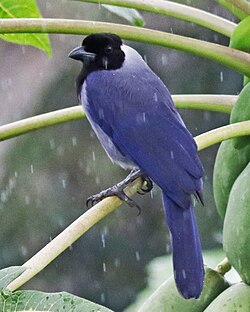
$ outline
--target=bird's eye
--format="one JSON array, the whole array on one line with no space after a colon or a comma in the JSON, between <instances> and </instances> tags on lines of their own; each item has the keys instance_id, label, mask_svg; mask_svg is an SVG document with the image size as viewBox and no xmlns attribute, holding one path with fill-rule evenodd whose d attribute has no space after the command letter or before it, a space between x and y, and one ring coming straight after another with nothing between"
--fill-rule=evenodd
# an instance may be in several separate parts
<instances>
[{"instance_id":1,"label":"bird's eye","mask_svg":"<svg viewBox=\"0 0 250 312\"><path fill-rule=\"evenodd\" d=\"M113 48L110 46L108 46L104 48L105 55L106 54L111 54L113 52Z\"/></svg>"}]
</instances>

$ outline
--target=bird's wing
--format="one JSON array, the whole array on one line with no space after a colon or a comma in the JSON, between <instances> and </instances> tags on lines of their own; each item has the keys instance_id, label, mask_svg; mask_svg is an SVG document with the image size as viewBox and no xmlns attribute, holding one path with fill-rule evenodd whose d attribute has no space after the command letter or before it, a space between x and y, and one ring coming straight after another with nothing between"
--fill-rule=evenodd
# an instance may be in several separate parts
<instances>
[{"instance_id":1,"label":"bird's wing","mask_svg":"<svg viewBox=\"0 0 250 312\"><path fill-rule=\"evenodd\" d=\"M201 190L201 178L203 174L202 166L198 158L196 145L191 135L185 127L173 105L168 92L157 89L148 79L141 79L134 81L129 81L127 84L118 80L117 77L111 81L106 80L98 74L99 83L95 76L94 83L88 85L88 105L93 119L111 139L114 144L124 155L130 159L146 174L150 177L180 206L187 207L185 200L189 200L189 195Z\"/></svg>"},{"instance_id":2,"label":"bird's wing","mask_svg":"<svg viewBox=\"0 0 250 312\"><path fill-rule=\"evenodd\" d=\"M146 115L145 123L138 124L133 118L124 123L120 123L119 127L114 132L113 141L120 149L124 154L129 156L138 166L142 171L150 177L178 204L185 207L184 201L188 199L186 196L201 190L201 183L202 171L201 166L195 151L192 151L190 147L191 141L189 137L171 120L167 120L157 113L156 115Z\"/></svg>"}]
</instances>

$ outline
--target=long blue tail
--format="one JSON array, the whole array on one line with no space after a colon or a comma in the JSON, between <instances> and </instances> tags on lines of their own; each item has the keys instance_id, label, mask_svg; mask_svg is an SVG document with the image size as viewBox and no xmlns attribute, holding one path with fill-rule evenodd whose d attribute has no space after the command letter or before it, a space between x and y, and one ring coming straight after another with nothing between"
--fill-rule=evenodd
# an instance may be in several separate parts
<instances>
[{"instance_id":1,"label":"long blue tail","mask_svg":"<svg viewBox=\"0 0 250 312\"><path fill-rule=\"evenodd\" d=\"M176 205L168 196L163 193L163 202L165 210L167 222L172 238L173 263L175 279L177 288L182 296L187 299L192 298L198 298L203 288L204 274L204 270L200 240L193 206L191 204L189 208L184 209Z\"/></svg>"}]
</instances>

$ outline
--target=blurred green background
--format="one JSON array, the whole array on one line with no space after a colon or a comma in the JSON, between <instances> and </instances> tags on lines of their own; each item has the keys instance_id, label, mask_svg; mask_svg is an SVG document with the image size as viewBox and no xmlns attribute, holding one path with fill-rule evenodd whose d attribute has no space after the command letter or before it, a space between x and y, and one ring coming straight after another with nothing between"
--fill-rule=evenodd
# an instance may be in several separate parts
<instances>
[{"instance_id":1,"label":"blurred green background","mask_svg":"<svg viewBox=\"0 0 250 312\"><path fill-rule=\"evenodd\" d=\"M1 196L0 207L1 220L0 235L0 268L15 265L21 265L87 209L85 203L87 197L123 179L127 173L111 163L98 142L87 120L82 120L60 125L35 132L1 143L0 162L0 192ZM135 197L142 208L141 216L137 216L137 210L124 205L93 228L69 249L37 276L25 285L26 289L37 289L47 291L57 291L64 290L105 305L116 311L121 311L136 299L137 294L147 286L147 276L146 265L156 257L171 253L170 241L162 207L160 190L156 186L151 194ZM74 82L81 65L67 58L68 52L82 41L83 36L61 35L50 35L54 54L49 60L43 52L31 47L16 45L1 41L0 47L1 89L1 125L38 114L76 105L77 101ZM172 94L182 94L186 93L237 94L242 86L242 77L233 71L207 60L180 52L155 46L132 42L125 42L140 52L154 71L160 76ZM218 145L200 152L200 156L205 167L204 188L205 208L197 204L196 211L203 249L208 250L221 246L222 223L216 211L212 191L212 174L215 157ZM46 1L38 0L38 4L43 17L71 18L126 23L97 5L71 1L53 0ZM193 24L167 17L142 12L147 27L167 31L217 43L228 45L228 38ZM228 123L229 115L202 111L180 110L182 117L194 136L211 129ZM232 16L213 1L196 1L188 0L183 2L233 20ZM172 265L166 262L166 267Z\"/></svg>"}]
</instances>

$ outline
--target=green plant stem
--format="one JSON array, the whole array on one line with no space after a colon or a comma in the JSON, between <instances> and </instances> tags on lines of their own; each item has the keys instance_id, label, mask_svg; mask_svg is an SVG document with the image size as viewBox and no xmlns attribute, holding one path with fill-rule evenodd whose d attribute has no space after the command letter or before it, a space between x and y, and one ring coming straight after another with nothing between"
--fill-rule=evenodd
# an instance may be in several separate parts
<instances>
[{"instance_id":1,"label":"green plant stem","mask_svg":"<svg viewBox=\"0 0 250 312\"><path fill-rule=\"evenodd\" d=\"M153 13L161 14L181 19L190 22L195 23L202 26L220 33L228 37L230 37L236 26L236 24L231 22L226 19L220 17L202 10L189 6L173 2L161 0L152 0L150 1L140 0L79 0L77 1L84 2L88 2L93 3L115 5L117 6L134 8L140 10L144 10Z\"/></svg>"},{"instance_id":2,"label":"green plant stem","mask_svg":"<svg viewBox=\"0 0 250 312\"><path fill-rule=\"evenodd\" d=\"M225 1L231 4L238 9L244 12L248 15L250 15L250 3L248 1L244 0L227 0Z\"/></svg>"},{"instance_id":3,"label":"green plant stem","mask_svg":"<svg viewBox=\"0 0 250 312\"><path fill-rule=\"evenodd\" d=\"M247 76L250 76L250 54L224 46L200 40L145 28L123 25L107 23L87 21L60 19L0 19L0 33L42 33L87 34L95 32L113 32L125 39L149 43L175 49L210 59L235 70Z\"/></svg>"},{"instance_id":4,"label":"green plant stem","mask_svg":"<svg viewBox=\"0 0 250 312\"><path fill-rule=\"evenodd\" d=\"M67 108L56 111L51 112L28 118L17 121L6 125L0 126L0 142L23 134L43 128L54 125L75 120L82 119L85 115L81 107L82 106L76 106Z\"/></svg>"},{"instance_id":5,"label":"green plant stem","mask_svg":"<svg viewBox=\"0 0 250 312\"><path fill-rule=\"evenodd\" d=\"M225 275L229 270L230 272L231 266L231 265L228 260L229 259L225 258L216 266L215 270L219 273L223 275Z\"/></svg>"},{"instance_id":6,"label":"green plant stem","mask_svg":"<svg viewBox=\"0 0 250 312\"><path fill-rule=\"evenodd\" d=\"M117 196L114 196L106 198L88 210L77 219L36 254L25 263L24 262L23 267L28 268L20 276L10 283L7 287L9 290L14 291L25 283L38 273L64 251L68 248L78 239L93 226L121 205L123 203ZM125 190L127 195L130 196L137 192L140 188L142 186L142 182L140 178L138 178L129 185Z\"/></svg>"},{"instance_id":7,"label":"green plant stem","mask_svg":"<svg viewBox=\"0 0 250 312\"><path fill-rule=\"evenodd\" d=\"M239 18L241 20L248 16L248 14L239 8L235 7L232 3L229 2L231 1L225 0L214 0L218 3L223 6L233 14ZM238 3L238 0L237 1Z\"/></svg>"},{"instance_id":8,"label":"green plant stem","mask_svg":"<svg viewBox=\"0 0 250 312\"><path fill-rule=\"evenodd\" d=\"M199 95L192 95L185 94L181 95L174 95L172 96L175 104L177 108L182 109L194 109L205 110L224 113L230 114L233 106L237 100L238 96L230 95L203 95L205 94Z\"/></svg>"},{"instance_id":9,"label":"green plant stem","mask_svg":"<svg viewBox=\"0 0 250 312\"><path fill-rule=\"evenodd\" d=\"M198 150L201 150L206 148L210 146L221 142L228 139L236 137L250 135L250 120L246 121L245 121L232 124L215 129L212 130L195 137L195 139L198 146Z\"/></svg>"},{"instance_id":10,"label":"green plant stem","mask_svg":"<svg viewBox=\"0 0 250 312\"><path fill-rule=\"evenodd\" d=\"M72 245L75 241L95 224L117 208L122 203L116 196L112 197L106 198L83 214L67 228L24 264L22 265L28 269L6 287L13 291L20 287L37 274L67 248ZM250 121L237 123L222 127L201 135L195 138L199 151L214 144L218 143L223 140L229 139L236 136L245 135L250 135ZM138 179L126 188L127 195L130 196L134 194L141 186L142 180ZM221 131L224 135L219 135Z\"/></svg>"},{"instance_id":11,"label":"green plant stem","mask_svg":"<svg viewBox=\"0 0 250 312\"><path fill-rule=\"evenodd\" d=\"M85 116L81 106L75 106L48 113L43 114L18 121L11 123L6 125L0 126L0 141L2 141L36 130L44 128L50 126L66 122L83 118ZM237 99L237 96L225 95L173 95L173 99L178 109L179 108L188 108L197 109L208 110L226 113L230 113L233 106Z\"/></svg>"}]
</instances>

